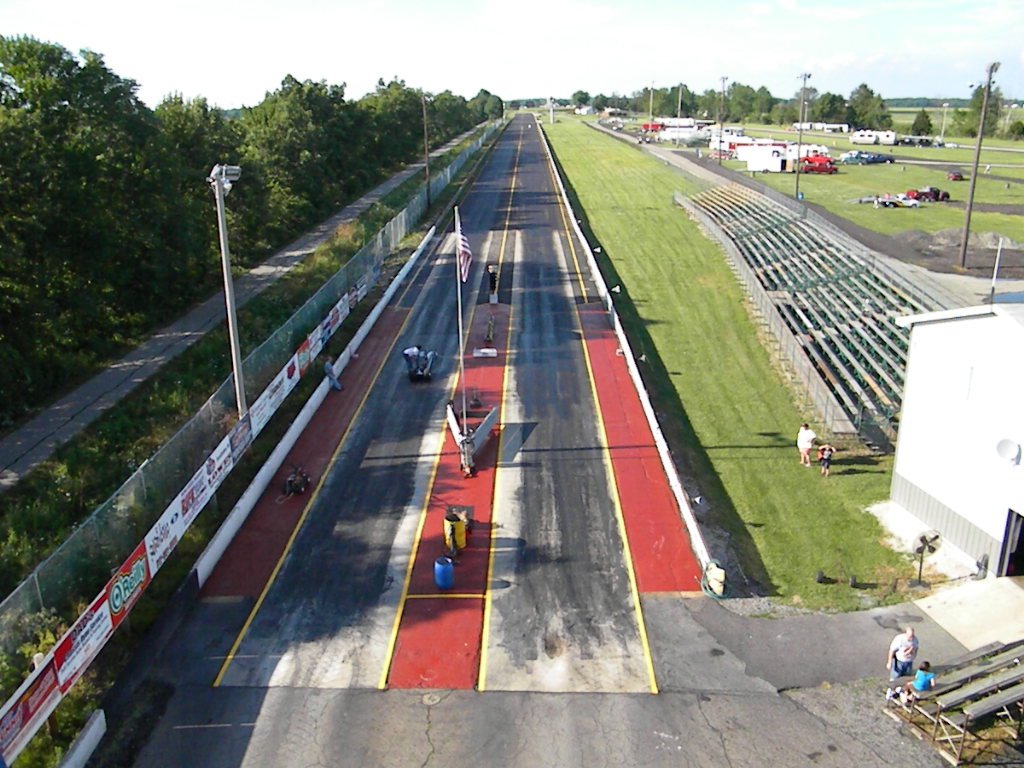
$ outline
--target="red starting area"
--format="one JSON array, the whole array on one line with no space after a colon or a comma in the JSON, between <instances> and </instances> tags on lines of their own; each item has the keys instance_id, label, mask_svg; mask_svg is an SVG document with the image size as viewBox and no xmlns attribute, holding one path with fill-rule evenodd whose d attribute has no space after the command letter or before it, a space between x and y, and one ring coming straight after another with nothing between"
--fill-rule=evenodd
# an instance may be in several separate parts
<instances>
[{"instance_id":1,"label":"red starting area","mask_svg":"<svg viewBox=\"0 0 1024 768\"><path fill-rule=\"evenodd\" d=\"M493 430L477 455L475 475L467 478L462 471L459 448L448 428L427 503L409 577L391 659L388 680L389 687L403 689L417 688L472 689L477 681L481 655L483 617L488 568L497 447L497 429ZM506 305L481 305L474 314L466 346L465 367L468 426L473 429L493 407L501 408L510 310ZM436 561L445 554L444 519L452 508L460 509L471 518L465 548L460 551L452 568L453 582L449 589L438 588L435 576ZM463 386L461 380L456 390L455 411L461 415ZM478 446L485 436L477 437Z\"/></svg>"},{"instance_id":2,"label":"red starting area","mask_svg":"<svg viewBox=\"0 0 1024 768\"><path fill-rule=\"evenodd\" d=\"M652 432L623 355L619 353L619 343L603 309L581 310L580 316L603 421L610 459L615 479L639 592L698 591L701 569L661 462Z\"/></svg>"}]
</instances>

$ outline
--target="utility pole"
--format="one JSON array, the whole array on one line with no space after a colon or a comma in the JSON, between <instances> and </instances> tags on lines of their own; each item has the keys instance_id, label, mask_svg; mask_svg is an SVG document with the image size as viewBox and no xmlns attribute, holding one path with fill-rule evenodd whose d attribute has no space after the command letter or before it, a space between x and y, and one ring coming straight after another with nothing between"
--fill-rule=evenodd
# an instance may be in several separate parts
<instances>
[{"instance_id":1,"label":"utility pole","mask_svg":"<svg viewBox=\"0 0 1024 768\"><path fill-rule=\"evenodd\" d=\"M681 117L681 110L682 90L683 84L681 83L678 88L677 107L677 119Z\"/></svg>"},{"instance_id":2,"label":"utility pole","mask_svg":"<svg viewBox=\"0 0 1024 768\"><path fill-rule=\"evenodd\" d=\"M986 117L993 76L1000 66L1000 62L992 62L987 69L987 77L983 97L972 170L967 204L966 208L964 225L961 238L959 264L961 269L966 269L967 251L973 205Z\"/></svg>"},{"instance_id":3,"label":"utility pole","mask_svg":"<svg viewBox=\"0 0 1024 768\"><path fill-rule=\"evenodd\" d=\"M654 86L654 82L652 79L649 104L650 102L649 111L649 123L653 123L653 104Z\"/></svg>"},{"instance_id":4,"label":"utility pole","mask_svg":"<svg viewBox=\"0 0 1024 768\"><path fill-rule=\"evenodd\" d=\"M807 80L811 77L811 73L803 73L797 77L801 77L802 83L800 94L800 102L798 112L798 144L796 162L795 190L794 196L798 201L800 198L799 186L801 166L802 138L806 97L806 88Z\"/></svg>"},{"instance_id":5,"label":"utility pole","mask_svg":"<svg viewBox=\"0 0 1024 768\"><path fill-rule=\"evenodd\" d=\"M427 107L425 94L421 93L421 99L423 119L424 152L425 166L426 204L426 209L429 210L431 205L430 192L430 177L429 154L428 124L427 119Z\"/></svg>"},{"instance_id":6,"label":"utility pole","mask_svg":"<svg viewBox=\"0 0 1024 768\"><path fill-rule=\"evenodd\" d=\"M725 85L728 78L725 76L720 76L721 86L721 92L719 106L719 121L720 127L718 151L718 163L721 167L722 162L724 138L725 102Z\"/></svg>"}]
</instances>

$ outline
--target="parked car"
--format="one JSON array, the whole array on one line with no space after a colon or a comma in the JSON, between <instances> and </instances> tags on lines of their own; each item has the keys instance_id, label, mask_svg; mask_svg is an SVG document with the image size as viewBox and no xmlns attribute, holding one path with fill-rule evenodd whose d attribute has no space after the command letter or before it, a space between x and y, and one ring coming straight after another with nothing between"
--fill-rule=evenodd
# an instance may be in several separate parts
<instances>
[{"instance_id":1,"label":"parked car","mask_svg":"<svg viewBox=\"0 0 1024 768\"><path fill-rule=\"evenodd\" d=\"M809 173L834 174L838 172L838 167L831 162L825 163L814 163L804 162L801 166L801 172L806 174Z\"/></svg>"},{"instance_id":2,"label":"parked car","mask_svg":"<svg viewBox=\"0 0 1024 768\"><path fill-rule=\"evenodd\" d=\"M891 164L895 161L893 155L888 155L877 153L863 153L864 157L863 163L868 164L881 164L886 163Z\"/></svg>"},{"instance_id":3,"label":"parked car","mask_svg":"<svg viewBox=\"0 0 1024 768\"><path fill-rule=\"evenodd\" d=\"M963 173L959 171L951 171L947 173L947 180L952 181L963 181L964 177Z\"/></svg>"},{"instance_id":4,"label":"parked car","mask_svg":"<svg viewBox=\"0 0 1024 768\"><path fill-rule=\"evenodd\" d=\"M942 202L949 201L950 197L949 192L940 190L941 189L931 186L908 190L905 197L909 199L924 200L935 202Z\"/></svg>"}]
</instances>

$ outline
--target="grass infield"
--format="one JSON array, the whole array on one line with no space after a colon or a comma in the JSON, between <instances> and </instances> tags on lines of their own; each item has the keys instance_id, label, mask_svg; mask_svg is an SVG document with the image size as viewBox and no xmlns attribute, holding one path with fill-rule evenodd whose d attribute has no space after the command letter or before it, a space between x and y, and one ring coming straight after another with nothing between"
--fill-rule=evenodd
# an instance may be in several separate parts
<instances>
[{"instance_id":1,"label":"grass infield","mask_svg":"<svg viewBox=\"0 0 1024 768\"><path fill-rule=\"evenodd\" d=\"M691 493L697 488L710 504L709 524L728 533L746 576L761 583L766 592L813 609L848 610L900 599L905 579L914 576L910 559L883 546L884 531L865 507L888 497L892 458L874 456L854 442L841 442L830 478L799 465L794 439L800 423L813 415L799 407L783 373L769 356L743 295L722 254L671 201L672 192L686 189L683 177L630 146L603 135L575 120L543 125L567 179L571 197L591 241L604 249L599 259L608 283L623 285L616 302L636 353L647 355L641 368L664 431ZM819 568L839 583L817 584L814 577ZM851 575L870 586L854 590L847 585Z\"/></svg>"}]
</instances>

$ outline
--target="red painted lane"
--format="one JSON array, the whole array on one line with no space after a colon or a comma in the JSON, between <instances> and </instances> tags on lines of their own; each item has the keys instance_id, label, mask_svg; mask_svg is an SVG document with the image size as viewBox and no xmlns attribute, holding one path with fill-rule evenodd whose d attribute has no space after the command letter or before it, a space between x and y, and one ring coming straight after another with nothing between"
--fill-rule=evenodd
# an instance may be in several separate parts
<instances>
[{"instance_id":1,"label":"red painted lane","mask_svg":"<svg viewBox=\"0 0 1024 768\"><path fill-rule=\"evenodd\" d=\"M624 357L618 353L619 343L603 309L582 310L580 315L605 429L610 458L617 486L638 588L641 593L669 591L699 591L700 567L663 468L654 439Z\"/></svg>"},{"instance_id":2,"label":"red painted lane","mask_svg":"<svg viewBox=\"0 0 1024 768\"><path fill-rule=\"evenodd\" d=\"M292 463L302 466L310 476L315 487L325 471L339 443L355 416L363 395L371 386L381 364L394 342L407 314L407 310L386 309L359 349L358 357L352 359L339 378L346 388L339 392L331 391L299 438L274 479L259 500L221 559L202 591L201 597L222 596L258 597L266 585L305 507L311 500L310 494L284 499L281 492ZM319 369L315 367L310 375L315 375Z\"/></svg>"},{"instance_id":3,"label":"red painted lane","mask_svg":"<svg viewBox=\"0 0 1024 768\"><path fill-rule=\"evenodd\" d=\"M483 612L489 554L497 447L497 429L477 456L475 477L464 478L455 441L447 430L415 557L389 671L389 687L402 689L415 688L472 689L477 681L481 653ZM470 399L475 391L482 407L471 411L468 421L472 427L493 407L500 407L506 358L504 347L511 309L504 305L482 305L476 309L466 347L465 376ZM449 505L466 505L474 507L474 528L454 570L454 588L447 593L437 588L434 581L434 562L443 552L443 519ZM473 349L488 346L485 336L490 316L494 318L493 338L499 355L492 358L473 358ZM461 411L461 381L455 397L456 410Z\"/></svg>"}]
</instances>

